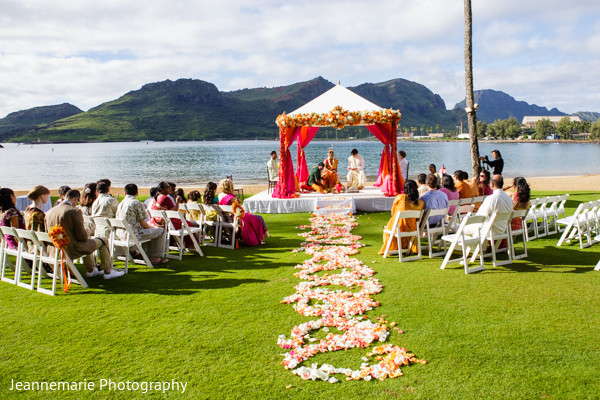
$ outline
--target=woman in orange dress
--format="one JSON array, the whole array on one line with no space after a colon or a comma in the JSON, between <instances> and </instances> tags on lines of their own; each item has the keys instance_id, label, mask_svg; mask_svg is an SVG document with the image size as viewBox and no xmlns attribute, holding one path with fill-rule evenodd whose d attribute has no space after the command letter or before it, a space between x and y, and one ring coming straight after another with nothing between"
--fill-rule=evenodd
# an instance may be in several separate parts
<instances>
[{"instance_id":1,"label":"woman in orange dress","mask_svg":"<svg viewBox=\"0 0 600 400\"><path fill-rule=\"evenodd\" d=\"M329 150L328 156L324 161L325 166L322 172L322 177L323 185L325 189L333 189L338 182L338 173L337 175L338 159L334 158L334 154L333 150Z\"/></svg>"},{"instance_id":2,"label":"woman in orange dress","mask_svg":"<svg viewBox=\"0 0 600 400\"><path fill-rule=\"evenodd\" d=\"M396 212L402 211L421 210L424 208L424 201L419 199L418 188L417 183L413 180L406 180L404 187L404 194L397 195L394 201L391 212L391 217L386 227L389 231L392 229ZM417 222L415 217L410 219L404 219L399 222L400 231L414 231L417 227ZM380 255L384 254L389 235L386 233L383 234L383 245L379 252ZM407 248L410 240L410 238L402 238L401 242L403 250ZM389 251L398 250L397 244L397 240L393 240L390 247ZM416 253L418 250L417 244L413 243L411 251Z\"/></svg>"}]
</instances>

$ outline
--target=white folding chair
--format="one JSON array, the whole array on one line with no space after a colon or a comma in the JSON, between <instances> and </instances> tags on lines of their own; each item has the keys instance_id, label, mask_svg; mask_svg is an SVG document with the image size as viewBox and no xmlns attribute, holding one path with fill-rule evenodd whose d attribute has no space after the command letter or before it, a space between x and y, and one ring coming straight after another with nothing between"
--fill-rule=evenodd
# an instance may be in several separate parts
<instances>
[{"instance_id":1,"label":"white folding chair","mask_svg":"<svg viewBox=\"0 0 600 400\"><path fill-rule=\"evenodd\" d=\"M219 213L216 205L197 204L202 215L202 223L200 226L202 229L202 245L212 246L216 247L218 245L219 229ZM208 212L216 216L216 219L208 219ZM208 240L212 237L212 241Z\"/></svg>"},{"instance_id":2,"label":"white folding chair","mask_svg":"<svg viewBox=\"0 0 600 400\"><path fill-rule=\"evenodd\" d=\"M128 273L128 267L130 259L133 263L144 264L150 268L154 268L143 247L143 243L151 242L151 239L140 240L135 233L127 221L114 218L108 218L111 226L110 249L111 255L114 259L125 260L125 273ZM143 260L138 260L132 257L130 251L132 247L141 254ZM119 248L123 249L125 255L121 256L117 255L115 249ZM125 238L119 235L120 232L124 234Z\"/></svg>"},{"instance_id":3,"label":"white folding chair","mask_svg":"<svg viewBox=\"0 0 600 400\"><path fill-rule=\"evenodd\" d=\"M522 259L527 257L527 249L526 245L527 237L527 228L525 220L528 210L513 210L511 218L511 222L518 218L521 222L521 229L512 229L512 224L509 224L511 244L511 255L513 260ZM522 236L523 244L523 253L517 255L515 248L515 238L520 235Z\"/></svg>"},{"instance_id":4,"label":"white folding chair","mask_svg":"<svg viewBox=\"0 0 600 400\"><path fill-rule=\"evenodd\" d=\"M385 258L390 254L399 254L399 262L418 260L422 259L422 253L420 239L420 221L423 214L423 210L408 210L406 211L399 211L395 213L393 225L391 229L384 228L384 232L389 235L385 248L383 257ZM400 231L400 221L405 219L416 219L416 229L411 231ZM414 242L417 246L417 254L413 256L402 257L403 253L411 254L410 253ZM389 250L393 240L397 240L398 250ZM410 239L406 249L403 248L402 243L402 238L408 238Z\"/></svg>"},{"instance_id":5,"label":"white folding chair","mask_svg":"<svg viewBox=\"0 0 600 400\"><path fill-rule=\"evenodd\" d=\"M446 242L437 237L442 236L447 234L447 230L445 225L444 220L448 212L448 208L444 208L442 209L432 209L428 210L428 215L422 217L424 222L424 232L427 238L428 244L429 258L441 256L446 254ZM442 218L438 224L434 226L430 226L429 219L438 216L442 216ZM437 251L434 253L434 246L437 246Z\"/></svg>"},{"instance_id":6,"label":"white folding chair","mask_svg":"<svg viewBox=\"0 0 600 400\"><path fill-rule=\"evenodd\" d=\"M456 233L442 236L442 240L450 243L448 250L440 268L444 269L449 263L462 262L466 274L472 273L484 270L484 262L483 253L479 253L480 263L478 266L469 268L469 254L471 250L482 246L483 240L487 234L484 227L485 217L474 215L468 213L463 219ZM458 258L452 259L453 252L457 247L461 250L462 256ZM496 215L492 215L492 221L495 216Z\"/></svg>"},{"instance_id":7,"label":"white folding chair","mask_svg":"<svg viewBox=\"0 0 600 400\"><path fill-rule=\"evenodd\" d=\"M52 290L45 289L41 287L41 280L42 274L38 274L38 280L37 291L46 294L55 295L56 289L57 276L62 281L69 278L63 276L61 265L61 251L56 248L49 236L46 232L35 232L35 236L39 242L38 245L42 248L40 256L40 265L43 263L50 264L53 268L53 273L48 274L52 279ZM67 265L67 268L71 274L70 278L72 283L76 283L85 288L89 286L66 252L64 254ZM50 253L54 253L51 257Z\"/></svg>"},{"instance_id":8,"label":"white folding chair","mask_svg":"<svg viewBox=\"0 0 600 400\"><path fill-rule=\"evenodd\" d=\"M18 238L20 250L21 269L28 269L30 273L30 281L26 283L21 280L23 274L21 271L17 285L34 291L35 286L35 280L38 266L40 253L41 249L37 245L34 239L35 232L22 229L15 229ZM28 267L26 260L31 261L31 268ZM29 249L29 244L31 244L32 250ZM40 263L39 267L41 267Z\"/></svg>"},{"instance_id":9,"label":"white folding chair","mask_svg":"<svg viewBox=\"0 0 600 400\"><path fill-rule=\"evenodd\" d=\"M481 232L486 231L486 235L482 237L482 246L478 246L475 250L470 261L474 262L479 252L485 252L485 244L489 242L490 254L484 254L484 258L492 256L492 265L495 267L505 265L512 264L512 253L510 239L510 225L512 212L502 213L496 213L490 219L485 222ZM498 261L497 255L502 252L506 252L508 260ZM494 232L494 226L498 227L500 225L504 225L504 229L499 232ZM506 241L506 249L500 249L500 246L503 240Z\"/></svg>"},{"instance_id":10,"label":"white folding chair","mask_svg":"<svg viewBox=\"0 0 600 400\"><path fill-rule=\"evenodd\" d=\"M557 221L558 224L566 226L556 246L561 246L564 242L568 243L577 236L580 244L581 249L591 246L592 241L587 219L587 213L591 206L591 202L580 203L577 208L574 214L568 217L562 218ZM584 236L587 240L587 243L584 243Z\"/></svg>"},{"instance_id":11,"label":"white folding chair","mask_svg":"<svg viewBox=\"0 0 600 400\"><path fill-rule=\"evenodd\" d=\"M565 210L565 205L568 199L569 195L570 194L559 195L559 201L558 205L557 210L558 215L563 217L564 218L566 217Z\"/></svg>"},{"instance_id":12,"label":"white folding chair","mask_svg":"<svg viewBox=\"0 0 600 400\"><path fill-rule=\"evenodd\" d=\"M600 259L599 261L595 267L594 270L599 271L600 271Z\"/></svg>"},{"instance_id":13,"label":"white folding chair","mask_svg":"<svg viewBox=\"0 0 600 400\"><path fill-rule=\"evenodd\" d=\"M197 234L201 232L202 229L198 227L190 227L182 211L164 210L165 219L168 223L168 237L173 237L177 246L169 246L169 250L174 250L178 251L178 255L174 256L167 252L167 257L181 260L183 255L184 250L188 250L185 245L185 237L189 236L193 244L195 250L200 256L204 255L197 240ZM181 229L176 229L172 221L174 219L179 219L181 222Z\"/></svg>"},{"instance_id":14,"label":"white folding chair","mask_svg":"<svg viewBox=\"0 0 600 400\"><path fill-rule=\"evenodd\" d=\"M538 230L536 215L538 202L538 198L530 199L530 205L527 213L525 219L525 224L527 229L526 232L528 241L534 240L538 238L537 234Z\"/></svg>"},{"instance_id":15,"label":"white folding chair","mask_svg":"<svg viewBox=\"0 0 600 400\"><path fill-rule=\"evenodd\" d=\"M558 212L559 196L549 196L544 210L544 219L548 235L552 235L558 233L558 226L557 221L559 217Z\"/></svg>"},{"instance_id":16,"label":"white folding chair","mask_svg":"<svg viewBox=\"0 0 600 400\"><path fill-rule=\"evenodd\" d=\"M0 226L0 231L3 237L2 240L2 263L0 279L5 282L16 285L20 280L22 260L21 257L21 247L19 244L19 240L15 228L11 227ZM10 248L6 239L6 236L14 238L17 243L17 248ZM6 273L7 267L15 271L13 278L9 278ZM15 263L13 263L7 256L15 256Z\"/></svg>"},{"instance_id":17,"label":"white folding chair","mask_svg":"<svg viewBox=\"0 0 600 400\"><path fill-rule=\"evenodd\" d=\"M197 223L200 228L203 222L202 217L203 214L200 205L201 204L196 202L192 202L190 203L184 204L185 207L188 215L190 219ZM193 218L194 214L198 216L198 218ZM181 211L181 206L180 209ZM194 212L191 211L196 211Z\"/></svg>"},{"instance_id":18,"label":"white folding chair","mask_svg":"<svg viewBox=\"0 0 600 400\"><path fill-rule=\"evenodd\" d=\"M240 222L238 218L237 219L233 213L232 205L220 205L215 207L219 215L218 222L219 220L219 229L217 239L217 243L218 247L230 249L236 249L236 241L240 239L237 236L237 232L240 226ZM223 241L224 237L224 232L230 232L230 242L229 244Z\"/></svg>"},{"instance_id":19,"label":"white folding chair","mask_svg":"<svg viewBox=\"0 0 600 400\"><path fill-rule=\"evenodd\" d=\"M535 211L535 215L536 223L538 227L537 237L539 238L544 237L549 235L548 210L551 205L551 196L543 197L538 200L538 207Z\"/></svg>"},{"instance_id":20,"label":"white folding chair","mask_svg":"<svg viewBox=\"0 0 600 400\"><path fill-rule=\"evenodd\" d=\"M600 200L591 201L591 205L586 214L587 221L588 225L589 233L590 234L592 243L596 243L600 241L600 227L599 212Z\"/></svg>"},{"instance_id":21,"label":"white folding chair","mask_svg":"<svg viewBox=\"0 0 600 400\"><path fill-rule=\"evenodd\" d=\"M468 214L473 212L474 207L473 204L467 203L469 204L464 204L456 206L453 214L449 216L449 218L446 223L447 227L447 233L456 232L461 222L462 218Z\"/></svg>"}]
</instances>

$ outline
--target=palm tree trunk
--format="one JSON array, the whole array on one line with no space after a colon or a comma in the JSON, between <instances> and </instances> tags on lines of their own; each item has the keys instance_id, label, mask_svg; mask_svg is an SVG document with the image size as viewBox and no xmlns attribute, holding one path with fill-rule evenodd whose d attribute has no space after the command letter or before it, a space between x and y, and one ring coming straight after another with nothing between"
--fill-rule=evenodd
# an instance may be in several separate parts
<instances>
[{"instance_id":1,"label":"palm tree trunk","mask_svg":"<svg viewBox=\"0 0 600 400\"><path fill-rule=\"evenodd\" d=\"M466 96L466 108L468 120L468 125L470 140L471 157L473 173L473 177L477 177L480 171L480 165L476 123L476 112L474 100L473 87L472 47L472 23L471 0L464 0L465 28L465 74Z\"/></svg>"}]
</instances>

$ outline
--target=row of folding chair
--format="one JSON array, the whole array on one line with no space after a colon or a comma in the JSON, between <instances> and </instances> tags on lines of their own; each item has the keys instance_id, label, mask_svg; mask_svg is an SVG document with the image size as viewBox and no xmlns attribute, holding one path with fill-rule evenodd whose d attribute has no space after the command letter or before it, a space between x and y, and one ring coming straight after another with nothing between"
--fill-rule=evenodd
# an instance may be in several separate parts
<instances>
[{"instance_id":1,"label":"row of folding chair","mask_svg":"<svg viewBox=\"0 0 600 400\"><path fill-rule=\"evenodd\" d=\"M64 254L67 269L69 273L68 277L63 276L61 259L62 255L60 251L56 249L52 241L46 232L32 231L9 227L0 227L0 279L5 282L48 295L55 295L57 282L62 282L66 279L83 287L88 287L86 282L68 255ZM11 249L5 237L13 237L19 245L16 249ZM51 282L51 289L44 288L42 278L49 278ZM51 266L51 272L46 271L44 264ZM15 259L15 263L8 257L12 255ZM9 270L15 271L12 275Z\"/></svg>"},{"instance_id":2,"label":"row of folding chair","mask_svg":"<svg viewBox=\"0 0 600 400\"><path fill-rule=\"evenodd\" d=\"M565 227L557 243L557 247L565 243L570 243L573 239L577 238L581 249L591 246L593 244L600 242L600 199L579 204L574 214L557 220L558 225Z\"/></svg>"},{"instance_id":3,"label":"row of folding chair","mask_svg":"<svg viewBox=\"0 0 600 400\"><path fill-rule=\"evenodd\" d=\"M237 233L240 226L240 220L233 214L232 206L226 205L209 205L198 203L182 203L179 210L185 212L190 218L193 214L200 215L199 219L193 220L198 224L198 228L201 236L202 245L212 246L230 249L234 249L238 240ZM209 214L216 215L214 219L209 218ZM196 213L191 213L191 211L196 211Z\"/></svg>"},{"instance_id":4,"label":"row of folding chair","mask_svg":"<svg viewBox=\"0 0 600 400\"><path fill-rule=\"evenodd\" d=\"M484 258L491 256L493 267L510 264L515 260L527 257L526 232L525 216L528 210L514 210L510 213L494 213L487 221L484 216L479 216L469 213L464 217L456 233L441 236L441 240L448 243L448 249L440 268L444 269L449 263L460 262L463 266L466 274L484 270ZM516 239L520 235L524 249L521 254L516 254ZM520 219L521 223L519 229L513 229L510 222L515 218ZM501 232L494 232L493 227L495 223L497 225L502 222L506 228ZM497 254L505 251L507 260L498 261ZM452 258L455 249L461 250L462 256L458 258ZM469 268L469 263L475 261L479 254L479 265ZM490 252L486 254L485 250L488 243ZM506 243L505 248L501 248L502 242ZM473 252L470 261L468 255Z\"/></svg>"},{"instance_id":5,"label":"row of folding chair","mask_svg":"<svg viewBox=\"0 0 600 400\"><path fill-rule=\"evenodd\" d=\"M558 222L560 217L565 218L565 205L570 194L556 196L548 196L540 198L535 198L530 200L530 206L526 218L529 227L527 232L528 240L532 240L561 232L563 231Z\"/></svg>"},{"instance_id":6,"label":"row of folding chair","mask_svg":"<svg viewBox=\"0 0 600 400\"><path fill-rule=\"evenodd\" d=\"M464 210L471 209L463 217L457 230L453 233L443 221L448 212L448 208L423 211L419 210L396 212L391 229L384 228L384 233L388 234L383 257L385 258L392 254L398 254L400 262L422 259L422 252L421 237L426 240L430 257L445 256L441 268L444 269L448 263L462 261L465 268L465 273L475 272L484 268L484 257L492 256L492 266L497 266L509 264L515 260L527 257L526 234L526 225L524 221L527 210L515 210L510 213L494 214L489 220L485 221L485 217L472 215L473 204L464 204ZM401 231L400 226L403 219L416 219L416 229L409 231ZM469 267L468 257L472 250L471 262L475 261L478 254L481 259L480 266L474 269ZM503 222L505 227L504 231L495 233L491 228L494 223ZM515 244L519 235L523 244L523 252L517 255ZM430 226L429 219L441 215L442 221L434 226ZM520 229L512 229L511 222L516 218L521 221ZM457 248L462 251L462 258L452 259L452 253ZM497 260L497 254L503 252L507 254L506 261ZM414 244L417 248L417 253L411 257L407 255ZM397 243L398 250L389 250L394 239ZM402 238L408 239L408 245L403 247ZM487 243L490 248L489 254L484 254ZM499 248L504 240L506 244L506 248ZM473 228L465 228L471 224Z\"/></svg>"}]
</instances>

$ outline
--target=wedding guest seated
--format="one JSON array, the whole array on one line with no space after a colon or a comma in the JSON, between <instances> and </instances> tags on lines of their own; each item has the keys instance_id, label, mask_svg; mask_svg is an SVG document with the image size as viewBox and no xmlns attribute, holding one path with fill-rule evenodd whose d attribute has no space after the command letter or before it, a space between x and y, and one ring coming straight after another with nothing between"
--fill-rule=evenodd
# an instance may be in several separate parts
<instances>
[{"instance_id":1,"label":"wedding guest seated","mask_svg":"<svg viewBox=\"0 0 600 400\"><path fill-rule=\"evenodd\" d=\"M98 217L115 218L117 209L119 204L118 200L110 195L110 183L103 179L98 181L97 184L98 197L94 201L92 205L91 214L92 217ZM110 237L110 228L101 228L97 227L95 234L101 237Z\"/></svg>"},{"instance_id":2,"label":"wedding guest seated","mask_svg":"<svg viewBox=\"0 0 600 400\"><path fill-rule=\"evenodd\" d=\"M84 216L92 216L92 206L97 197L97 184L94 182L85 185L81 195L81 201L77 208L81 211ZM91 222L84 221L84 226L86 231L90 237L94 236L95 232L95 224Z\"/></svg>"},{"instance_id":3,"label":"wedding guest seated","mask_svg":"<svg viewBox=\"0 0 600 400\"><path fill-rule=\"evenodd\" d=\"M205 188L204 193L202 197L202 204L209 205L218 204L218 197L216 196L217 184L213 182L208 182ZM218 217L217 211L213 210L205 210L205 218L209 221L216 221ZM207 226L205 234L214 238L215 228L211 226Z\"/></svg>"},{"instance_id":4,"label":"wedding guest seated","mask_svg":"<svg viewBox=\"0 0 600 400\"><path fill-rule=\"evenodd\" d=\"M455 200L459 199L459 192L455 187L453 178L449 175L444 175L442 181L442 188L439 190L445 193L449 201L451 200ZM449 208L448 215L453 215L456 206L450 206Z\"/></svg>"},{"instance_id":5,"label":"wedding guest seated","mask_svg":"<svg viewBox=\"0 0 600 400\"><path fill-rule=\"evenodd\" d=\"M204 195L203 193L202 199L202 203L207 205L214 204L218 204L219 199L218 198L216 194L217 186L217 184L213 182L208 182L205 188Z\"/></svg>"},{"instance_id":6,"label":"wedding guest seated","mask_svg":"<svg viewBox=\"0 0 600 400\"><path fill-rule=\"evenodd\" d=\"M464 183L464 178L463 171L461 170L456 170L454 173L454 180L455 186L459 193L459 198L472 198L473 196L470 186L465 182Z\"/></svg>"},{"instance_id":7,"label":"wedding guest seated","mask_svg":"<svg viewBox=\"0 0 600 400\"><path fill-rule=\"evenodd\" d=\"M193 190L188 194L188 198L187 203L198 203L201 201L201 197L202 197L199 191L197 190ZM200 211L191 209L189 210L190 216L191 219L195 221L199 221L201 219L201 215Z\"/></svg>"},{"instance_id":8,"label":"wedding guest seated","mask_svg":"<svg viewBox=\"0 0 600 400\"><path fill-rule=\"evenodd\" d=\"M361 189L364 187L366 180L366 176L364 170L365 165L363 157L359 155L357 149L353 149L351 152L351 156L348 159L348 163L347 188L350 189Z\"/></svg>"},{"instance_id":9,"label":"wedding guest seated","mask_svg":"<svg viewBox=\"0 0 600 400\"><path fill-rule=\"evenodd\" d=\"M442 209L448 207L448 198L445 193L437 189L438 187L438 180L437 176L433 174L429 174L427 177L426 184L429 190L422 196L420 198L424 203L424 210L433 209ZM430 227L436 226L441 221L444 216L443 215L430 217L428 220Z\"/></svg>"},{"instance_id":10,"label":"wedding guest seated","mask_svg":"<svg viewBox=\"0 0 600 400\"><path fill-rule=\"evenodd\" d=\"M263 237L269 237L269 234L266 225L262 216L244 212L239 205L239 200L233 194L234 187L233 182L229 179L224 179L220 181L217 189L217 193L220 205L234 205L236 202L238 207L239 206L241 214L239 217L241 222L241 237L245 245L250 246L255 246L259 244L263 244Z\"/></svg>"},{"instance_id":11,"label":"wedding guest seated","mask_svg":"<svg viewBox=\"0 0 600 400\"><path fill-rule=\"evenodd\" d=\"M161 189L157 186L155 186L149 189L149 196L144 202L144 203L147 209L150 205L155 199L160 190Z\"/></svg>"},{"instance_id":12,"label":"wedding guest seated","mask_svg":"<svg viewBox=\"0 0 600 400\"><path fill-rule=\"evenodd\" d=\"M175 190L174 193L175 200L178 204L187 203L187 200L183 189L180 188L180 189Z\"/></svg>"},{"instance_id":13,"label":"wedding guest seated","mask_svg":"<svg viewBox=\"0 0 600 400\"><path fill-rule=\"evenodd\" d=\"M321 173L324 168L324 163L321 162L316 165L318 166L313 167L308 177L307 184L312 190L323 193L325 190L322 179Z\"/></svg>"},{"instance_id":14,"label":"wedding guest seated","mask_svg":"<svg viewBox=\"0 0 600 400\"><path fill-rule=\"evenodd\" d=\"M0 226L17 228L22 229L26 229L24 217L16 207L16 198L13 191L9 188L0 188ZM18 241L12 236L5 235L4 237L10 249L17 249L18 245Z\"/></svg>"},{"instance_id":15,"label":"wedding guest seated","mask_svg":"<svg viewBox=\"0 0 600 400\"><path fill-rule=\"evenodd\" d=\"M326 190L330 190L334 189L339 182L337 170L338 166L338 160L334 156L334 151L329 149L328 153L328 157L323 161L324 167L321 174L322 178L323 185Z\"/></svg>"},{"instance_id":16,"label":"wedding guest seated","mask_svg":"<svg viewBox=\"0 0 600 400\"><path fill-rule=\"evenodd\" d=\"M476 214L476 215L485 216L487 221L494 212L503 213L510 213L513 209L513 201L511 197L502 190L504 181L501 175L494 175L491 180L491 186L493 190L492 195L486 197ZM493 234L500 234L505 231L508 223L507 221L495 221L492 227ZM473 233L473 230L478 228L474 225L468 225L465 229L469 228L467 231Z\"/></svg>"},{"instance_id":17,"label":"wedding guest seated","mask_svg":"<svg viewBox=\"0 0 600 400\"><path fill-rule=\"evenodd\" d=\"M419 197L417 183L413 180L408 179L405 183L404 188L404 193L396 196L391 211L391 217L386 226L388 230L392 230L395 217L397 212L413 210L422 210L424 206L424 202ZM415 218L405 219L400 221L399 226L400 231L414 231L417 227L417 223ZM384 255L386 245L389 238L388 234L384 232L383 237L383 245L379 251L379 255ZM408 248L409 242L409 238L402 238L401 243L402 249ZM393 240L389 250L392 251L398 250L397 241ZM411 250L413 253L418 251L417 243L413 243Z\"/></svg>"},{"instance_id":18,"label":"wedding guest seated","mask_svg":"<svg viewBox=\"0 0 600 400\"><path fill-rule=\"evenodd\" d=\"M478 190L479 188L479 196L487 196L492 194L493 192L490 186L490 172L487 170L481 170L479 177Z\"/></svg>"},{"instance_id":19,"label":"wedding guest seated","mask_svg":"<svg viewBox=\"0 0 600 400\"><path fill-rule=\"evenodd\" d=\"M32 202L25 210L24 214L25 222L25 227L27 230L40 231L45 232L45 227L44 222L45 214L41 209L43 204L45 204L50 196L50 190L43 186L39 185L33 188L28 194L27 196Z\"/></svg>"},{"instance_id":20,"label":"wedding guest seated","mask_svg":"<svg viewBox=\"0 0 600 400\"><path fill-rule=\"evenodd\" d=\"M479 196L478 177L478 176L473 177L473 179L469 179L468 177L468 173L466 171L462 171L462 176L463 182L464 182L468 185L471 190L472 197L476 197Z\"/></svg>"},{"instance_id":21,"label":"wedding guest seated","mask_svg":"<svg viewBox=\"0 0 600 400\"><path fill-rule=\"evenodd\" d=\"M125 197L118 207L116 218L126 221L132 229L138 239L143 240L150 239L150 242L144 244L151 262L154 264L164 264L169 261L162 257L164 253L165 243L164 229L160 227L153 227L146 221L147 215L146 209L143 203L137 199L138 191L137 185L128 183L125 187ZM121 239L126 239L126 232L121 229L116 232Z\"/></svg>"},{"instance_id":22,"label":"wedding guest seated","mask_svg":"<svg viewBox=\"0 0 600 400\"><path fill-rule=\"evenodd\" d=\"M47 212L45 222L47 231L57 225L61 225L66 232L69 240L65 250L71 259L76 259L82 257L87 270L86 275L88 278L102 274L95 265L94 251L98 251L100 258L104 279L110 279L122 276L125 272L112 267L112 261L108 247L108 239L105 237L97 237L89 238L83 226L83 218L81 212L75 208L80 198L80 193L76 190L71 190L65 195L65 200Z\"/></svg>"},{"instance_id":23,"label":"wedding guest seated","mask_svg":"<svg viewBox=\"0 0 600 400\"><path fill-rule=\"evenodd\" d=\"M58 192L59 198L55 201L54 206L56 206L61 203L64 199L67 192L72 189L70 187L65 185L66 186L60 186L58 190Z\"/></svg>"},{"instance_id":24,"label":"wedding guest seated","mask_svg":"<svg viewBox=\"0 0 600 400\"><path fill-rule=\"evenodd\" d=\"M417 181L419 197L425 194L428 190L426 183L427 174L421 173L417 175Z\"/></svg>"},{"instance_id":25,"label":"wedding guest seated","mask_svg":"<svg viewBox=\"0 0 600 400\"><path fill-rule=\"evenodd\" d=\"M171 193L172 186L166 182L162 182L158 184L160 189L158 193L155 201L150 204L150 209L155 210L166 210L179 211L179 202L173 200ZM174 228L178 230L182 228L182 223L180 219L174 218L170 220ZM162 226L163 222L161 218L153 218L154 222L153 225L158 226ZM193 242L186 236L186 246L191 247ZM195 221L187 220L189 226L198 226Z\"/></svg>"},{"instance_id":26,"label":"wedding guest seated","mask_svg":"<svg viewBox=\"0 0 600 400\"><path fill-rule=\"evenodd\" d=\"M527 182L525 178L521 177L515 177L513 180L513 188L515 189L511 196L513 200L513 210L528 210L530 207L530 187ZM514 218L511 222L511 229L516 230L520 229L522 225L520 218Z\"/></svg>"}]
</instances>

